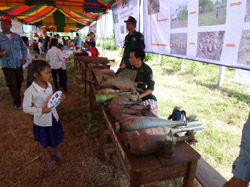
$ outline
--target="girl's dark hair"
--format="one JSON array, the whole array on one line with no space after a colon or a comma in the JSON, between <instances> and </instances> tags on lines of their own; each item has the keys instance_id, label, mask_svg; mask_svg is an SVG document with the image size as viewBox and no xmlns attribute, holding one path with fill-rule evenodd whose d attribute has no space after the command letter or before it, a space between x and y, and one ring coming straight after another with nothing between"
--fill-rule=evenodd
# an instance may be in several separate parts
<instances>
[{"instance_id":1,"label":"girl's dark hair","mask_svg":"<svg viewBox=\"0 0 250 187\"><path fill-rule=\"evenodd\" d=\"M50 68L50 66L48 62L44 60L33 60L31 64L29 64L28 69L29 78L32 80L34 80L35 79L34 74L34 73L38 73L40 75L41 72L46 68Z\"/></svg>"},{"instance_id":2,"label":"girl's dark hair","mask_svg":"<svg viewBox=\"0 0 250 187\"><path fill-rule=\"evenodd\" d=\"M23 42L28 42L28 37L24 36L20 37L22 38Z\"/></svg>"},{"instance_id":3,"label":"girl's dark hair","mask_svg":"<svg viewBox=\"0 0 250 187\"><path fill-rule=\"evenodd\" d=\"M135 53L135 57L137 58L141 58L142 61L144 61L145 57L145 53L143 48L135 48L137 49L133 49L130 51Z\"/></svg>"},{"instance_id":4,"label":"girl's dark hair","mask_svg":"<svg viewBox=\"0 0 250 187\"><path fill-rule=\"evenodd\" d=\"M51 41L51 45L54 46L56 46L58 44L58 40L55 38L54 37Z\"/></svg>"},{"instance_id":5,"label":"girl's dark hair","mask_svg":"<svg viewBox=\"0 0 250 187\"><path fill-rule=\"evenodd\" d=\"M96 43L94 42L89 43L92 45L90 46L94 48L95 46L96 48Z\"/></svg>"},{"instance_id":6,"label":"girl's dark hair","mask_svg":"<svg viewBox=\"0 0 250 187\"><path fill-rule=\"evenodd\" d=\"M90 41L85 41L85 44L86 42L89 46L91 44Z\"/></svg>"}]
</instances>

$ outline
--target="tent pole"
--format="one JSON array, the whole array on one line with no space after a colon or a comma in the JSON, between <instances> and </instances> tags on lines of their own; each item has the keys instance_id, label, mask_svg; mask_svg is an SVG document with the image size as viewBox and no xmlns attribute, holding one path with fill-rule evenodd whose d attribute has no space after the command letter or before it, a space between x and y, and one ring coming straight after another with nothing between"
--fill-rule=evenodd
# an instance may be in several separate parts
<instances>
[{"instance_id":1,"label":"tent pole","mask_svg":"<svg viewBox=\"0 0 250 187\"><path fill-rule=\"evenodd\" d=\"M138 0L139 7L138 5L139 11L139 28L138 29L140 33L141 31L141 0Z\"/></svg>"},{"instance_id":2,"label":"tent pole","mask_svg":"<svg viewBox=\"0 0 250 187\"><path fill-rule=\"evenodd\" d=\"M219 75L219 79L217 85L217 87L221 87L223 83L224 79L225 71L225 66L220 66Z\"/></svg>"},{"instance_id":3,"label":"tent pole","mask_svg":"<svg viewBox=\"0 0 250 187\"><path fill-rule=\"evenodd\" d=\"M102 56L104 56L104 37L105 39L104 34L104 22L103 21L104 17L103 16L100 20L101 22L100 26L101 24L101 28L100 28L102 32L101 36L102 34Z\"/></svg>"},{"instance_id":4,"label":"tent pole","mask_svg":"<svg viewBox=\"0 0 250 187\"><path fill-rule=\"evenodd\" d=\"M161 55L158 55L158 65L161 65Z\"/></svg>"},{"instance_id":5,"label":"tent pole","mask_svg":"<svg viewBox=\"0 0 250 187\"><path fill-rule=\"evenodd\" d=\"M104 42L105 46L104 47L104 56L106 56L106 36L107 22L107 14L105 14L104 27L104 38L105 36Z\"/></svg>"},{"instance_id":6,"label":"tent pole","mask_svg":"<svg viewBox=\"0 0 250 187\"><path fill-rule=\"evenodd\" d=\"M179 71L183 72L184 70L184 64L185 60L183 58L181 66L181 70Z\"/></svg>"}]
</instances>

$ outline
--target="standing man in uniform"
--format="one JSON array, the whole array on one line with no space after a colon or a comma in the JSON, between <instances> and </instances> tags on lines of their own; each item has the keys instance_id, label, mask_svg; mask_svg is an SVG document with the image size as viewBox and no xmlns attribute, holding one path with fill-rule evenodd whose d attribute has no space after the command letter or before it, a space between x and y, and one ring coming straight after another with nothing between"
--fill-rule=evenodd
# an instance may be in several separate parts
<instances>
[{"instance_id":1,"label":"standing man in uniform","mask_svg":"<svg viewBox=\"0 0 250 187\"><path fill-rule=\"evenodd\" d=\"M21 97L20 93L23 80L23 70L22 65L26 64L27 58L27 49L20 35L11 32L10 30L12 25L12 21L8 15L4 15L0 17L1 25L2 32L0 32L0 59L2 68L8 88L9 88L14 104L14 108L17 109L21 106Z\"/></svg>"},{"instance_id":2,"label":"standing man in uniform","mask_svg":"<svg viewBox=\"0 0 250 187\"><path fill-rule=\"evenodd\" d=\"M124 45L124 51L120 67L122 69L126 68L131 69L131 66L129 62L130 54L131 50L139 48L145 49L144 37L141 33L136 31L136 26L137 22L135 18L129 15L128 20L125 21L126 23L127 28L128 32L129 32L125 38Z\"/></svg>"}]
</instances>

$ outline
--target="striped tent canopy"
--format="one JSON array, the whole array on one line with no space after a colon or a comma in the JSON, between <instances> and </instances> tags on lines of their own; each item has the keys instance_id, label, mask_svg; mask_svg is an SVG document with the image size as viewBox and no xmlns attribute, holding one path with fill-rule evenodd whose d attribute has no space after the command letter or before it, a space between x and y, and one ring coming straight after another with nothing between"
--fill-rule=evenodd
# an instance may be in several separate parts
<instances>
[{"instance_id":1,"label":"striped tent canopy","mask_svg":"<svg viewBox=\"0 0 250 187\"><path fill-rule=\"evenodd\" d=\"M24 24L31 25L35 25L39 27L43 26L48 27L55 28L55 31L60 32L69 32L73 30L77 30L89 25L94 21L98 20L110 7L114 2L114 0L35 0L0 0L0 14L8 14L11 18Z\"/></svg>"}]
</instances>

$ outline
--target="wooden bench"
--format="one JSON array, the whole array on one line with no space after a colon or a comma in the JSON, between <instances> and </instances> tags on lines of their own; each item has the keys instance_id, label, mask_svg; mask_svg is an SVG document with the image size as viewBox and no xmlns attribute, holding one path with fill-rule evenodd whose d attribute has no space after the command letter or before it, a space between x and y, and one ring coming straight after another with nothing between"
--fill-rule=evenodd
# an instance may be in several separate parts
<instances>
[{"instance_id":1,"label":"wooden bench","mask_svg":"<svg viewBox=\"0 0 250 187\"><path fill-rule=\"evenodd\" d=\"M228 181L223 177L213 168L203 159L201 159L203 158L199 159L196 172L195 177L199 182L202 186L207 187L221 187Z\"/></svg>"}]
</instances>

